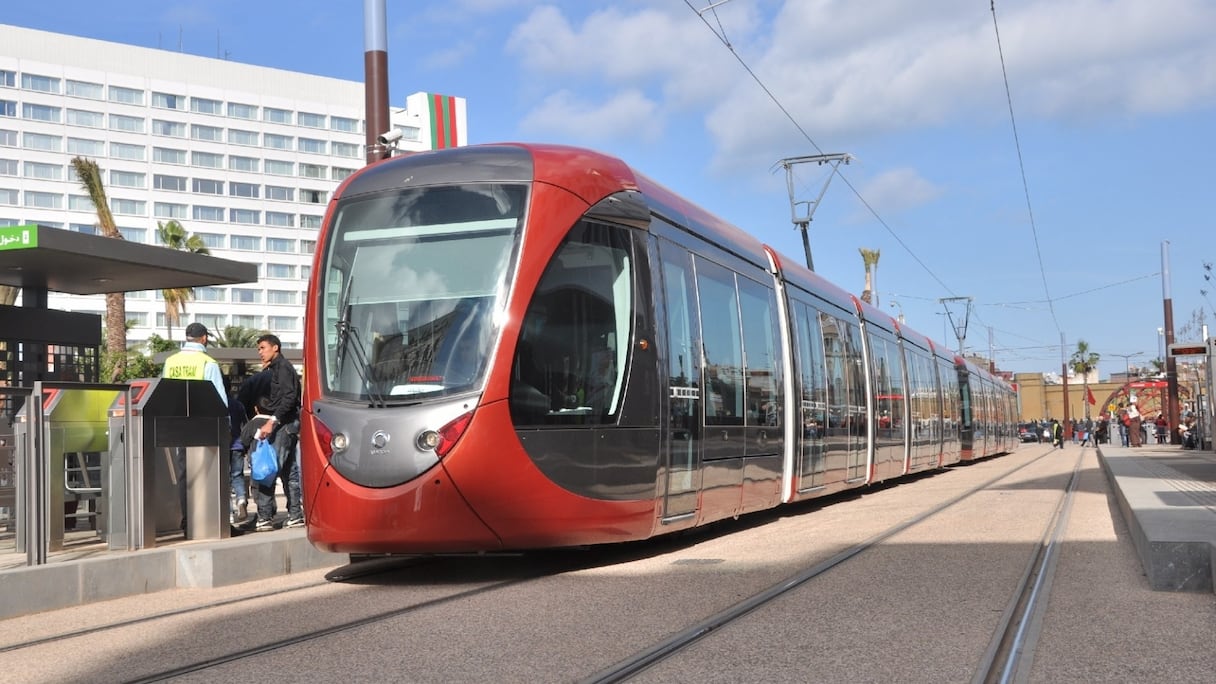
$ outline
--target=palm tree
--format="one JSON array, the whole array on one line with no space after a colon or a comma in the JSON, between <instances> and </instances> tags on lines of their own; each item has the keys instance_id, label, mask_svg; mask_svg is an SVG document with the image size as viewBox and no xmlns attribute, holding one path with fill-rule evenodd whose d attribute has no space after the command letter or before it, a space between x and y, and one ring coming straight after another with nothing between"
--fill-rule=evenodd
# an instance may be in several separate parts
<instances>
[{"instance_id":1,"label":"palm tree","mask_svg":"<svg viewBox=\"0 0 1216 684\"><path fill-rule=\"evenodd\" d=\"M256 339L266 331L256 330L242 326L226 326L223 331L222 335L217 337L215 341L217 347L232 348L253 348L257 346Z\"/></svg>"},{"instance_id":2,"label":"palm tree","mask_svg":"<svg viewBox=\"0 0 1216 684\"><path fill-rule=\"evenodd\" d=\"M114 364L109 381L116 382L122 377L126 366L127 347L125 305L125 292L106 293L106 313L105 317L106 349ZM98 216L98 227L102 235L116 239L123 239L113 219L102 179L102 174L96 162L82 157L77 156L72 159L71 163L84 189L92 201Z\"/></svg>"},{"instance_id":3,"label":"palm tree","mask_svg":"<svg viewBox=\"0 0 1216 684\"><path fill-rule=\"evenodd\" d=\"M871 250L864 248L858 248L862 257L865 270L865 288L861 296L862 300L867 303L876 304L877 299L874 295L873 289L876 267L880 257L880 250Z\"/></svg>"},{"instance_id":4,"label":"palm tree","mask_svg":"<svg viewBox=\"0 0 1216 684\"><path fill-rule=\"evenodd\" d=\"M1089 394L1088 383L1088 374L1099 365L1100 355L1090 351L1088 343L1083 340L1078 340L1076 350L1070 358L1071 368L1075 373L1082 375L1085 389L1083 396L1086 418L1090 418L1090 405L1088 399Z\"/></svg>"},{"instance_id":5,"label":"palm tree","mask_svg":"<svg viewBox=\"0 0 1216 684\"><path fill-rule=\"evenodd\" d=\"M206 255L211 254L201 237L188 233L177 220L171 220L166 223L157 222L157 233L160 243L171 249ZM187 312L187 302L194 298L194 289L190 287L164 289L160 291L164 301L167 332L167 339L172 339L173 326L180 323L180 316Z\"/></svg>"}]
</instances>

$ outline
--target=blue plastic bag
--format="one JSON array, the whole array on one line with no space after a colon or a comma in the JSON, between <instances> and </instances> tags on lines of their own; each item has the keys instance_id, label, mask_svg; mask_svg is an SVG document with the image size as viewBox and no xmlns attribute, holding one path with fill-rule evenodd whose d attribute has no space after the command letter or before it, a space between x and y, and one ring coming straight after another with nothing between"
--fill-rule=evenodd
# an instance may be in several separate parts
<instances>
[{"instance_id":1,"label":"blue plastic bag","mask_svg":"<svg viewBox=\"0 0 1216 684\"><path fill-rule=\"evenodd\" d=\"M251 456L251 477L253 481L266 486L273 485L278 473L278 463L276 450L268 439L258 439Z\"/></svg>"}]
</instances>

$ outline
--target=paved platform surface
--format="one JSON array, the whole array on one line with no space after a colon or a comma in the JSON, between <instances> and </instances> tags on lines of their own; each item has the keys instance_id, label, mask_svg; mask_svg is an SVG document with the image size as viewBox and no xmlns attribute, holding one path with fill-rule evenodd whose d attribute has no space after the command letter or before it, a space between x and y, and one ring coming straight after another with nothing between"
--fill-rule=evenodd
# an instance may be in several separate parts
<instances>
[{"instance_id":1,"label":"paved platform surface","mask_svg":"<svg viewBox=\"0 0 1216 684\"><path fill-rule=\"evenodd\" d=\"M346 555L319 552L307 540L303 527L258 533L249 533L222 540L206 541L168 540L157 548L132 552L110 552L100 544L82 552L57 554L46 566L0 568L0 619L180 587L219 587L306 570L346 564ZM1098 446L1099 459L1125 518L1150 585L1159 591L1213 592L1213 569L1216 565L1216 454L1210 451L1183 450L1174 445L1149 445L1135 449L1106 444Z\"/></svg>"}]
</instances>

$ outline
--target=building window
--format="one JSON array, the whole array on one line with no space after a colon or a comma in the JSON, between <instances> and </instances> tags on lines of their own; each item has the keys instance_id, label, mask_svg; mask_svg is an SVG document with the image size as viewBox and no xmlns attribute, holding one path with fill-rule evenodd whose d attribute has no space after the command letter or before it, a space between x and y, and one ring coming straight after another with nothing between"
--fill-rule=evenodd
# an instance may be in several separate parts
<instances>
[{"instance_id":1,"label":"building window","mask_svg":"<svg viewBox=\"0 0 1216 684\"><path fill-rule=\"evenodd\" d=\"M225 212L223 207L215 207L211 206L195 205L193 208L193 220L220 222L224 221Z\"/></svg>"},{"instance_id":2,"label":"building window","mask_svg":"<svg viewBox=\"0 0 1216 684\"><path fill-rule=\"evenodd\" d=\"M115 114L109 114L109 128L112 130L139 133L143 133L145 128L145 119L141 117L128 116Z\"/></svg>"},{"instance_id":3,"label":"building window","mask_svg":"<svg viewBox=\"0 0 1216 684\"><path fill-rule=\"evenodd\" d=\"M110 156L114 158L129 160L144 161L145 157L145 145L138 145L113 142L110 145Z\"/></svg>"},{"instance_id":4,"label":"building window","mask_svg":"<svg viewBox=\"0 0 1216 684\"><path fill-rule=\"evenodd\" d=\"M181 122L176 122L154 119L152 121L152 135L183 138L186 138L186 125Z\"/></svg>"},{"instance_id":5,"label":"building window","mask_svg":"<svg viewBox=\"0 0 1216 684\"><path fill-rule=\"evenodd\" d=\"M229 195L234 197L259 198L259 190L260 186L257 184L240 182L229 182Z\"/></svg>"},{"instance_id":6,"label":"building window","mask_svg":"<svg viewBox=\"0 0 1216 684\"><path fill-rule=\"evenodd\" d=\"M224 182L219 180L195 178L192 182L192 192L202 194L220 195L224 194Z\"/></svg>"},{"instance_id":7,"label":"building window","mask_svg":"<svg viewBox=\"0 0 1216 684\"><path fill-rule=\"evenodd\" d=\"M226 289L215 287L197 287L193 289L196 301L217 302L221 302L225 301Z\"/></svg>"},{"instance_id":8,"label":"building window","mask_svg":"<svg viewBox=\"0 0 1216 684\"><path fill-rule=\"evenodd\" d=\"M264 167L266 175L281 175L290 176L294 175L294 162L266 159Z\"/></svg>"},{"instance_id":9,"label":"building window","mask_svg":"<svg viewBox=\"0 0 1216 684\"><path fill-rule=\"evenodd\" d=\"M330 116L330 126L331 130L355 133L360 132L360 122L358 119L335 116Z\"/></svg>"},{"instance_id":10,"label":"building window","mask_svg":"<svg viewBox=\"0 0 1216 684\"><path fill-rule=\"evenodd\" d=\"M15 131L0 129L0 146L15 147L17 146L17 132Z\"/></svg>"},{"instance_id":11,"label":"building window","mask_svg":"<svg viewBox=\"0 0 1216 684\"><path fill-rule=\"evenodd\" d=\"M0 176L18 176L18 160L0 159Z\"/></svg>"},{"instance_id":12,"label":"building window","mask_svg":"<svg viewBox=\"0 0 1216 684\"><path fill-rule=\"evenodd\" d=\"M256 158L233 155L229 155L229 169L235 171L240 171L257 173L260 159Z\"/></svg>"},{"instance_id":13,"label":"building window","mask_svg":"<svg viewBox=\"0 0 1216 684\"><path fill-rule=\"evenodd\" d=\"M8 87L10 88L15 87L15 71L0 70L0 87Z\"/></svg>"},{"instance_id":14,"label":"building window","mask_svg":"<svg viewBox=\"0 0 1216 684\"><path fill-rule=\"evenodd\" d=\"M119 187L142 188L146 188L146 178L144 173L129 172L125 171L111 170L109 179L110 185Z\"/></svg>"},{"instance_id":15,"label":"building window","mask_svg":"<svg viewBox=\"0 0 1216 684\"><path fill-rule=\"evenodd\" d=\"M361 146L349 143L333 142L331 146L332 155L337 156L353 158L357 158L361 156Z\"/></svg>"},{"instance_id":16,"label":"building window","mask_svg":"<svg viewBox=\"0 0 1216 684\"><path fill-rule=\"evenodd\" d=\"M269 316L268 328L275 331L284 331L289 332L299 330L299 320L297 317L281 316Z\"/></svg>"},{"instance_id":17,"label":"building window","mask_svg":"<svg viewBox=\"0 0 1216 684\"><path fill-rule=\"evenodd\" d=\"M171 164L185 165L187 161L186 150L180 149L153 147L153 161L156 162Z\"/></svg>"},{"instance_id":18,"label":"building window","mask_svg":"<svg viewBox=\"0 0 1216 684\"><path fill-rule=\"evenodd\" d=\"M192 233L199 238L208 249L221 249L225 248L226 241L224 235L220 234L199 232Z\"/></svg>"},{"instance_id":19,"label":"building window","mask_svg":"<svg viewBox=\"0 0 1216 684\"><path fill-rule=\"evenodd\" d=\"M303 254L307 254L309 255L314 254L316 245L316 240L300 240L300 252Z\"/></svg>"},{"instance_id":20,"label":"building window","mask_svg":"<svg viewBox=\"0 0 1216 684\"><path fill-rule=\"evenodd\" d=\"M22 89L59 94L61 92L60 83L60 79L52 77L26 73L21 74L21 84Z\"/></svg>"},{"instance_id":21,"label":"building window","mask_svg":"<svg viewBox=\"0 0 1216 684\"><path fill-rule=\"evenodd\" d=\"M263 120L267 122L283 124L291 124L292 120L292 112L289 110L267 107L263 107Z\"/></svg>"},{"instance_id":22,"label":"building window","mask_svg":"<svg viewBox=\"0 0 1216 684\"><path fill-rule=\"evenodd\" d=\"M295 241L290 239L268 237L266 240L266 252L289 253L295 253Z\"/></svg>"},{"instance_id":23,"label":"building window","mask_svg":"<svg viewBox=\"0 0 1216 684\"><path fill-rule=\"evenodd\" d=\"M301 201L306 203L323 204L327 202L327 192L319 190L301 189L300 194Z\"/></svg>"},{"instance_id":24,"label":"building window","mask_svg":"<svg viewBox=\"0 0 1216 684\"><path fill-rule=\"evenodd\" d=\"M70 125L97 128L102 128L104 124L104 116L102 113L83 110L68 109L66 112L66 123Z\"/></svg>"},{"instance_id":25,"label":"building window","mask_svg":"<svg viewBox=\"0 0 1216 684\"><path fill-rule=\"evenodd\" d=\"M47 180L63 180L63 166L58 164L49 164L26 161L24 164L24 176L28 178Z\"/></svg>"},{"instance_id":26,"label":"building window","mask_svg":"<svg viewBox=\"0 0 1216 684\"><path fill-rule=\"evenodd\" d=\"M300 152L316 154L326 154L326 141L301 137L298 140L298 149Z\"/></svg>"},{"instance_id":27,"label":"building window","mask_svg":"<svg viewBox=\"0 0 1216 684\"><path fill-rule=\"evenodd\" d=\"M217 100L195 97L191 97L190 100L191 111L199 114L222 115L223 111L222 102Z\"/></svg>"},{"instance_id":28,"label":"building window","mask_svg":"<svg viewBox=\"0 0 1216 684\"><path fill-rule=\"evenodd\" d=\"M256 120L257 116L257 106L246 104L229 102L228 107L228 116L236 118L251 120Z\"/></svg>"},{"instance_id":29,"label":"building window","mask_svg":"<svg viewBox=\"0 0 1216 684\"><path fill-rule=\"evenodd\" d=\"M293 149L293 138L290 136L268 133L263 135L263 143L266 148L285 150L289 150Z\"/></svg>"},{"instance_id":30,"label":"building window","mask_svg":"<svg viewBox=\"0 0 1216 684\"><path fill-rule=\"evenodd\" d=\"M286 279L294 279L296 270L294 265L274 263L268 263L265 265L267 278Z\"/></svg>"},{"instance_id":31,"label":"building window","mask_svg":"<svg viewBox=\"0 0 1216 684\"><path fill-rule=\"evenodd\" d=\"M260 211L245 209L238 209L234 208L229 210L229 219L231 223L238 224L255 225L260 223Z\"/></svg>"},{"instance_id":32,"label":"building window","mask_svg":"<svg viewBox=\"0 0 1216 684\"><path fill-rule=\"evenodd\" d=\"M261 241L259 237L246 235L234 235L230 235L230 248L234 250L253 251L261 251Z\"/></svg>"},{"instance_id":33,"label":"building window","mask_svg":"<svg viewBox=\"0 0 1216 684\"><path fill-rule=\"evenodd\" d=\"M256 290L245 288L230 288L230 300L234 303L246 303L257 304L262 302L262 294L261 290Z\"/></svg>"},{"instance_id":34,"label":"building window","mask_svg":"<svg viewBox=\"0 0 1216 684\"><path fill-rule=\"evenodd\" d=\"M323 179L326 177L326 167L319 165L301 163L299 167L299 175L303 177Z\"/></svg>"},{"instance_id":35,"label":"building window","mask_svg":"<svg viewBox=\"0 0 1216 684\"><path fill-rule=\"evenodd\" d=\"M165 93L153 92L151 96L151 106L155 108L179 110L186 110L186 98L183 96Z\"/></svg>"},{"instance_id":36,"label":"building window","mask_svg":"<svg viewBox=\"0 0 1216 684\"><path fill-rule=\"evenodd\" d=\"M276 305L295 305L297 302L297 291L267 290L266 294L267 298L267 304Z\"/></svg>"},{"instance_id":37,"label":"building window","mask_svg":"<svg viewBox=\"0 0 1216 684\"><path fill-rule=\"evenodd\" d=\"M265 185L266 199L270 200L289 201L294 201L295 193L294 188L279 186Z\"/></svg>"},{"instance_id":38,"label":"building window","mask_svg":"<svg viewBox=\"0 0 1216 684\"><path fill-rule=\"evenodd\" d=\"M147 232L145 229L124 227L118 227L118 229L123 238L130 242L142 243L146 243Z\"/></svg>"},{"instance_id":39,"label":"building window","mask_svg":"<svg viewBox=\"0 0 1216 684\"><path fill-rule=\"evenodd\" d=\"M32 103L24 103L22 109L22 118L29 120L59 123L62 119L62 112L61 108L52 106Z\"/></svg>"},{"instance_id":40,"label":"building window","mask_svg":"<svg viewBox=\"0 0 1216 684\"><path fill-rule=\"evenodd\" d=\"M110 85L108 89L108 97L109 101L122 104L143 105L144 101L144 90L128 88Z\"/></svg>"},{"instance_id":41,"label":"building window","mask_svg":"<svg viewBox=\"0 0 1216 684\"><path fill-rule=\"evenodd\" d=\"M218 154L195 151L191 153L191 165L199 167L219 169L223 168L223 161L224 155Z\"/></svg>"},{"instance_id":42,"label":"building window","mask_svg":"<svg viewBox=\"0 0 1216 684\"><path fill-rule=\"evenodd\" d=\"M298 125L306 127L319 128L325 128L326 119L325 115L313 113L299 112L297 119Z\"/></svg>"},{"instance_id":43,"label":"building window","mask_svg":"<svg viewBox=\"0 0 1216 684\"><path fill-rule=\"evenodd\" d=\"M157 174L154 177L154 181L153 185L154 189L161 190L183 192L187 191L187 177Z\"/></svg>"},{"instance_id":44,"label":"building window","mask_svg":"<svg viewBox=\"0 0 1216 684\"><path fill-rule=\"evenodd\" d=\"M103 141L97 140L75 138L69 137L66 142L66 151L70 154L87 156L92 157L98 157L104 155L105 145Z\"/></svg>"},{"instance_id":45,"label":"building window","mask_svg":"<svg viewBox=\"0 0 1216 684\"><path fill-rule=\"evenodd\" d=\"M111 198L111 213L125 215L146 216L147 214L145 201L125 199Z\"/></svg>"},{"instance_id":46,"label":"building window","mask_svg":"<svg viewBox=\"0 0 1216 684\"><path fill-rule=\"evenodd\" d=\"M258 330L262 329L262 325L263 317L253 315L233 314L231 317L232 321L232 325L243 327L247 329Z\"/></svg>"},{"instance_id":47,"label":"building window","mask_svg":"<svg viewBox=\"0 0 1216 684\"><path fill-rule=\"evenodd\" d=\"M68 209L72 211L76 211L95 212L96 208L90 197L83 195L68 194ZM78 231L81 232L88 232L86 231Z\"/></svg>"},{"instance_id":48,"label":"building window","mask_svg":"<svg viewBox=\"0 0 1216 684\"><path fill-rule=\"evenodd\" d=\"M237 129L229 129L228 134L228 142L231 144L251 146L256 146L260 143L258 142L259 134L256 132Z\"/></svg>"},{"instance_id":49,"label":"building window","mask_svg":"<svg viewBox=\"0 0 1216 684\"><path fill-rule=\"evenodd\" d=\"M300 214L300 227L307 229L320 229L322 221L322 216L314 215Z\"/></svg>"},{"instance_id":50,"label":"building window","mask_svg":"<svg viewBox=\"0 0 1216 684\"><path fill-rule=\"evenodd\" d=\"M154 216L158 218L179 219L187 219L187 205L182 204L159 202L154 202Z\"/></svg>"},{"instance_id":51,"label":"building window","mask_svg":"<svg viewBox=\"0 0 1216 684\"><path fill-rule=\"evenodd\" d=\"M221 142L223 138L223 129L219 127L210 126L195 124L191 124L191 138L195 140Z\"/></svg>"},{"instance_id":52,"label":"building window","mask_svg":"<svg viewBox=\"0 0 1216 684\"><path fill-rule=\"evenodd\" d=\"M269 226L290 227L294 227L294 215L289 213L279 212L267 211L265 217L265 224Z\"/></svg>"},{"instance_id":53,"label":"building window","mask_svg":"<svg viewBox=\"0 0 1216 684\"><path fill-rule=\"evenodd\" d=\"M15 189L0 188L0 205L16 206L18 203L18 191Z\"/></svg>"},{"instance_id":54,"label":"building window","mask_svg":"<svg viewBox=\"0 0 1216 684\"><path fill-rule=\"evenodd\" d=\"M61 151L62 141L62 137L27 132L23 134L23 148L30 149L57 152Z\"/></svg>"},{"instance_id":55,"label":"building window","mask_svg":"<svg viewBox=\"0 0 1216 684\"><path fill-rule=\"evenodd\" d=\"M58 193L52 193L32 191L27 190L24 194L25 196L24 206L33 208L52 209L61 209L63 202L63 195Z\"/></svg>"},{"instance_id":56,"label":"building window","mask_svg":"<svg viewBox=\"0 0 1216 684\"><path fill-rule=\"evenodd\" d=\"M68 79L65 83L65 94L69 96L100 100L104 99L104 89L103 85L95 83L81 81L77 81Z\"/></svg>"},{"instance_id":57,"label":"building window","mask_svg":"<svg viewBox=\"0 0 1216 684\"><path fill-rule=\"evenodd\" d=\"M351 176L355 171L355 169L340 167L332 167L331 172L333 181L341 181Z\"/></svg>"},{"instance_id":58,"label":"building window","mask_svg":"<svg viewBox=\"0 0 1216 684\"><path fill-rule=\"evenodd\" d=\"M15 101L0 100L0 116L9 117L16 117L17 105Z\"/></svg>"}]
</instances>

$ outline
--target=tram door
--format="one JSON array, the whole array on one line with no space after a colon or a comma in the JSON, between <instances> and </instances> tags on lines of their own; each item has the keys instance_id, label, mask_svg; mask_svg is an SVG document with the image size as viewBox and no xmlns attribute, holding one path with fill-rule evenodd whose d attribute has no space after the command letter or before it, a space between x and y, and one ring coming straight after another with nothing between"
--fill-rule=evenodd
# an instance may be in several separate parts
<instances>
[{"instance_id":1,"label":"tram door","mask_svg":"<svg viewBox=\"0 0 1216 684\"><path fill-rule=\"evenodd\" d=\"M668 395L663 437L664 473L663 521L669 522L695 515L701 483L701 433L700 424L701 406L700 385L702 372L694 278L688 252L670 243L662 242L660 250L661 279L662 294L656 313L666 323L661 329L665 339L663 344Z\"/></svg>"}]
</instances>

